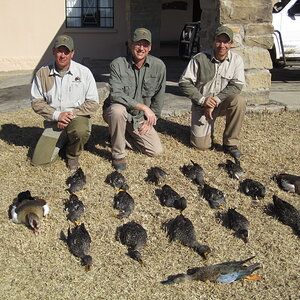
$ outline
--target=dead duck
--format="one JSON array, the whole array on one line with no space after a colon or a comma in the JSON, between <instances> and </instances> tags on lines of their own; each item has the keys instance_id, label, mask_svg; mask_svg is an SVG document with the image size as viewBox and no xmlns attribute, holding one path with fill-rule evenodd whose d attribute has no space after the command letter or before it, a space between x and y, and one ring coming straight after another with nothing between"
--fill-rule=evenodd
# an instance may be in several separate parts
<instances>
[{"instance_id":1,"label":"dead duck","mask_svg":"<svg viewBox=\"0 0 300 300\"><path fill-rule=\"evenodd\" d=\"M196 163L191 160L192 164L193 165L184 165L181 167L180 168L181 171L186 177L191 179L195 184L202 185L204 184L204 177L205 173L203 168L197 163Z\"/></svg>"},{"instance_id":2,"label":"dead duck","mask_svg":"<svg viewBox=\"0 0 300 300\"><path fill-rule=\"evenodd\" d=\"M114 216L120 219L127 218L131 214L134 209L135 203L134 204L134 200L132 197L127 191L122 188L120 188L118 192L114 197L114 203L113 208L121 211L120 212L119 214L115 214L111 215Z\"/></svg>"},{"instance_id":3,"label":"dead duck","mask_svg":"<svg viewBox=\"0 0 300 300\"><path fill-rule=\"evenodd\" d=\"M73 194L72 193L67 201L65 201L65 211L68 213L67 218L67 219L76 224L78 224L78 221L81 216L85 211L85 207L82 201L80 200L79 199L77 195Z\"/></svg>"},{"instance_id":4,"label":"dead duck","mask_svg":"<svg viewBox=\"0 0 300 300\"><path fill-rule=\"evenodd\" d=\"M129 222L123 225L124 226L117 227L115 236L116 240L120 242L124 245L128 247L128 255L135 260L137 260L140 264L144 264L144 262L141 255L140 250L144 248L146 244L147 240L147 231L139 224L135 222Z\"/></svg>"},{"instance_id":5,"label":"dead duck","mask_svg":"<svg viewBox=\"0 0 300 300\"><path fill-rule=\"evenodd\" d=\"M254 258L254 256L247 259L239 261L231 261L218 264L210 265L188 269L186 274L182 274L172 275L168 277L168 280L160 282L163 284L171 284L178 283L195 280L204 282L209 281L213 282L230 283L243 279L248 279L252 280L261 278L261 276L255 275L251 275L254 271L260 268L260 263L255 263L249 266L243 265L247 262Z\"/></svg>"},{"instance_id":6,"label":"dead duck","mask_svg":"<svg viewBox=\"0 0 300 300\"><path fill-rule=\"evenodd\" d=\"M10 212L11 216L11 220L15 223L20 223L25 225L30 228L36 233L37 233L41 225L41 219L49 213L49 207L45 200L36 197L32 197L30 192L28 189L27 191L19 193L15 202L12 206Z\"/></svg>"},{"instance_id":7,"label":"dead duck","mask_svg":"<svg viewBox=\"0 0 300 300\"><path fill-rule=\"evenodd\" d=\"M61 233L61 240L63 240L68 246L71 253L75 256L81 259L82 263L85 267L85 271L90 271L93 262L92 257L88 254L90 249L91 242L91 238L89 233L85 227L84 223L79 224L81 225L77 225L73 228L71 230L69 226L68 231L68 235L66 236L62 230Z\"/></svg>"},{"instance_id":8,"label":"dead duck","mask_svg":"<svg viewBox=\"0 0 300 300\"><path fill-rule=\"evenodd\" d=\"M121 188L125 190L128 190L129 188L128 183L127 185L126 180L124 176L119 172L117 171L115 171L107 175L106 180L105 178L105 183L106 183L112 186L112 187L120 189Z\"/></svg>"},{"instance_id":9,"label":"dead duck","mask_svg":"<svg viewBox=\"0 0 300 300\"><path fill-rule=\"evenodd\" d=\"M83 188L86 183L86 176L83 171L82 168L78 168L72 175L67 178L66 182L69 186L70 184L69 191L70 193L74 193L78 191L83 189Z\"/></svg>"},{"instance_id":10,"label":"dead duck","mask_svg":"<svg viewBox=\"0 0 300 300\"><path fill-rule=\"evenodd\" d=\"M155 183L156 185L160 185L168 178L168 174L165 171L158 167L152 167L147 170L147 178L146 176L145 180L148 181Z\"/></svg>"},{"instance_id":11,"label":"dead duck","mask_svg":"<svg viewBox=\"0 0 300 300\"><path fill-rule=\"evenodd\" d=\"M235 157L235 162L229 159L227 159L225 164L219 164L219 168L220 167L224 168L227 172L230 178L236 179L238 180L244 175L244 171L240 164L239 160L236 158Z\"/></svg>"},{"instance_id":12,"label":"dead duck","mask_svg":"<svg viewBox=\"0 0 300 300\"><path fill-rule=\"evenodd\" d=\"M224 208L226 204L226 197L224 193L222 191L207 184L203 184L205 185L199 189L200 196L207 200L211 208L216 209L224 209Z\"/></svg>"},{"instance_id":13,"label":"dead duck","mask_svg":"<svg viewBox=\"0 0 300 300\"><path fill-rule=\"evenodd\" d=\"M300 237L300 211L297 210L294 206L287 202L281 199L277 196L273 194L273 202L274 206L272 207L272 211L274 215L275 216L284 224L291 227L298 236Z\"/></svg>"},{"instance_id":14,"label":"dead duck","mask_svg":"<svg viewBox=\"0 0 300 300\"><path fill-rule=\"evenodd\" d=\"M300 176L284 173L280 173L282 174L273 175L272 179L276 182L281 189L288 192L296 193L300 195Z\"/></svg>"},{"instance_id":15,"label":"dead duck","mask_svg":"<svg viewBox=\"0 0 300 300\"><path fill-rule=\"evenodd\" d=\"M227 212L228 224L229 228L233 229L235 232L235 236L242 239L245 243L249 243L249 228L250 224L246 217L238 212L234 208L230 208Z\"/></svg>"},{"instance_id":16,"label":"dead duck","mask_svg":"<svg viewBox=\"0 0 300 300\"><path fill-rule=\"evenodd\" d=\"M252 197L253 200L264 198L266 191L266 190L265 186L261 183L257 181L250 179L246 179L241 182L240 181L239 191L243 193L248 196Z\"/></svg>"},{"instance_id":17,"label":"dead duck","mask_svg":"<svg viewBox=\"0 0 300 300\"><path fill-rule=\"evenodd\" d=\"M159 198L160 202L162 206L172 207L182 211L186 208L187 204L187 202L185 198L180 196L176 191L172 189L169 185L165 184L162 188L161 191L157 191L157 194Z\"/></svg>"},{"instance_id":18,"label":"dead duck","mask_svg":"<svg viewBox=\"0 0 300 300\"><path fill-rule=\"evenodd\" d=\"M178 241L182 244L192 249L197 253L203 258L206 259L211 250L209 246L200 244L197 240L195 231L193 223L186 217L181 214L177 216L177 217L166 222L161 227L166 231L169 238L169 242Z\"/></svg>"}]
</instances>

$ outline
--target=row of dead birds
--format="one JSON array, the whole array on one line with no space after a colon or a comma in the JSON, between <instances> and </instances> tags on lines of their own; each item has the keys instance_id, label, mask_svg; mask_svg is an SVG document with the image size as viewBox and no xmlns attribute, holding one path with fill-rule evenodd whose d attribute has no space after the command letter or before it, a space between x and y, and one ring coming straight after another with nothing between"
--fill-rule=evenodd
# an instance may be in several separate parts
<instances>
[{"instance_id":1,"label":"row of dead birds","mask_svg":"<svg viewBox=\"0 0 300 300\"><path fill-rule=\"evenodd\" d=\"M62 230L61 238L68 246L71 253L82 260L82 264L89 270L92 263L92 258L89 254L91 238L83 222L79 226L78 221L85 210L84 204L74 193L82 189L86 183L86 178L81 168L80 168L65 181L69 185L70 197L65 203L65 209L67 213L67 219L75 223L75 227L68 229L67 236ZM176 208L181 212L177 217L164 223L162 227L167 233L170 242L177 241L190 248L206 259L211 250L209 246L200 244L197 239L193 223L182 214L187 204L186 198L182 197L168 185L164 184L161 189L155 192L160 200L161 205ZM191 280L230 282L246 277L250 279L257 278L249 275L260 267L258 263L248 266L243 265L254 257L241 261L234 261L191 269L187 273L169 276L168 280L161 283L168 284ZM11 209L12 222L25 224L37 232L40 225L41 218L49 212L49 207L45 201L36 197L32 197L28 190L19 194ZM140 251L147 243L147 231L139 224L133 221L117 227L115 236L117 241L128 247L128 255L142 264L144 264ZM225 205L225 196L223 192L206 184L204 178L204 170L198 163L193 163L180 168L183 174L199 186L200 195L207 200L212 208L220 208ZM118 189L117 193L114 197L114 208L121 212L115 216L120 219L127 218L132 212L134 208L134 200L128 191L129 187L123 175L116 170L107 176L105 182ZM273 204L268 206L268 212L279 219L283 223L293 228L295 233L300 234L300 212L290 204L274 195ZM236 236L241 238L248 243L249 222L246 217L239 213L233 208L229 208L226 213L220 214L224 225L234 230ZM279 174L273 176L279 187L286 191L294 192L300 195L300 177L289 174ZM265 187L259 182L246 178L240 185L240 191L255 199L265 196ZM169 175L159 167L153 167L147 170L146 180L161 186ZM231 177L239 180L244 174L239 162L228 161L223 166Z\"/></svg>"}]
</instances>

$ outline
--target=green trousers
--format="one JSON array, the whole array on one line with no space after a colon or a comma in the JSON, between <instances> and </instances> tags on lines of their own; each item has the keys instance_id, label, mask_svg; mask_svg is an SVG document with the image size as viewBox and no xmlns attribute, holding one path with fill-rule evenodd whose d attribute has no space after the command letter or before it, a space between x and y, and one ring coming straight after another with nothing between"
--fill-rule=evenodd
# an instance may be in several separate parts
<instances>
[{"instance_id":1,"label":"green trousers","mask_svg":"<svg viewBox=\"0 0 300 300\"><path fill-rule=\"evenodd\" d=\"M58 158L60 149L64 146L66 146L66 154L67 158L78 158L90 136L91 130L91 120L89 117L81 116L76 116L64 130L57 128L57 122L53 121L44 121L44 126L45 128L39 140L38 141L34 151L33 156L31 161L32 165L39 165L48 164L54 161Z\"/></svg>"}]
</instances>

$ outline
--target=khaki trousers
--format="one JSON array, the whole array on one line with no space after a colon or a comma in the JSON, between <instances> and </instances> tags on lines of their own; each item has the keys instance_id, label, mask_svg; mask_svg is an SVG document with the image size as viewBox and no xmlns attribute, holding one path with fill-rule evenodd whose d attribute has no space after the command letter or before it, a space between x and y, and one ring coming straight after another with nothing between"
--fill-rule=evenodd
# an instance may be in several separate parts
<instances>
[{"instance_id":1,"label":"khaki trousers","mask_svg":"<svg viewBox=\"0 0 300 300\"><path fill-rule=\"evenodd\" d=\"M214 109L213 114L213 120L207 120L205 116L203 111L203 107L193 104L192 107L191 132L191 144L197 148L203 150L211 148L213 139L214 128L214 124L217 117L221 116L225 116L226 118L225 128L223 134L223 145L232 146L237 146L239 143L239 137L246 109L246 102L245 98L240 95L235 95L227 98L222 102L220 103L218 107Z\"/></svg>"},{"instance_id":2,"label":"khaki trousers","mask_svg":"<svg viewBox=\"0 0 300 300\"><path fill-rule=\"evenodd\" d=\"M91 119L88 117L82 116L78 116L72 120L68 127L62 130L62 129L57 128L57 122L53 121L44 121L44 126L45 128L35 148L32 159L31 161L32 165L39 165L48 164L56 160L58 157L60 149L66 144L66 154L67 158L78 158L90 136L91 130Z\"/></svg>"},{"instance_id":3,"label":"khaki trousers","mask_svg":"<svg viewBox=\"0 0 300 300\"><path fill-rule=\"evenodd\" d=\"M127 112L126 107L120 104L114 103L105 109L103 113L103 117L109 126L109 133L111 138L112 156L113 159L117 159L124 158L126 155L125 150L126 146L130 148L141 152L149 156L154 157L160 155L163 151L162 145L158 134L153 127L148 134L140 135L137 129L134 130L132 124L127 122Z\"/></svg>"}]
</instances>

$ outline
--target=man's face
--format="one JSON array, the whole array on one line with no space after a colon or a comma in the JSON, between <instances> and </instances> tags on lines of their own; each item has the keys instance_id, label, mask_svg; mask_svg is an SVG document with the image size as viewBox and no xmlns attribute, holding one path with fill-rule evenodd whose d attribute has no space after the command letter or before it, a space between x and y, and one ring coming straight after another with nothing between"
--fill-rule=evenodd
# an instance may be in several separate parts
<instances>
[{"instance_id":1,"label":"man's face","mask_svg":"<svg viewBox=\"0 0 300 300\"><path fill-rule=\"evenodd\" d=\"M229 38L226 34L222 34L220 35L215 37L214 44L214 49L215 55L217 59L222 60L226 58L227 56L227 54L230 49L232 45L232 40L231 42Z\"/></svg>"},{"instance_id":2,"label":"man's face","mask_svg":"<svg viewBox=\"0 0 300 300\"><path fill-rule=\"evenodd\" d=\"M70 51L67 47L63 46L61 46L57 48L53 48L53 54L55 58L56 68L59 70L68 70L72 59L74 55L74 50Z\"/></svg>"},{"instance_id":3,"label":"man's face","mask_svg":"<svg viewBox=\"0 0 300 300\"><path fill-rule=\"evenodd\" d=\"M133 58L135 62L144 61L151 49L151 44L146 40L139 40L141 41L133 42L131 44L131 50Z\"/></svg>"}]
</instances>

